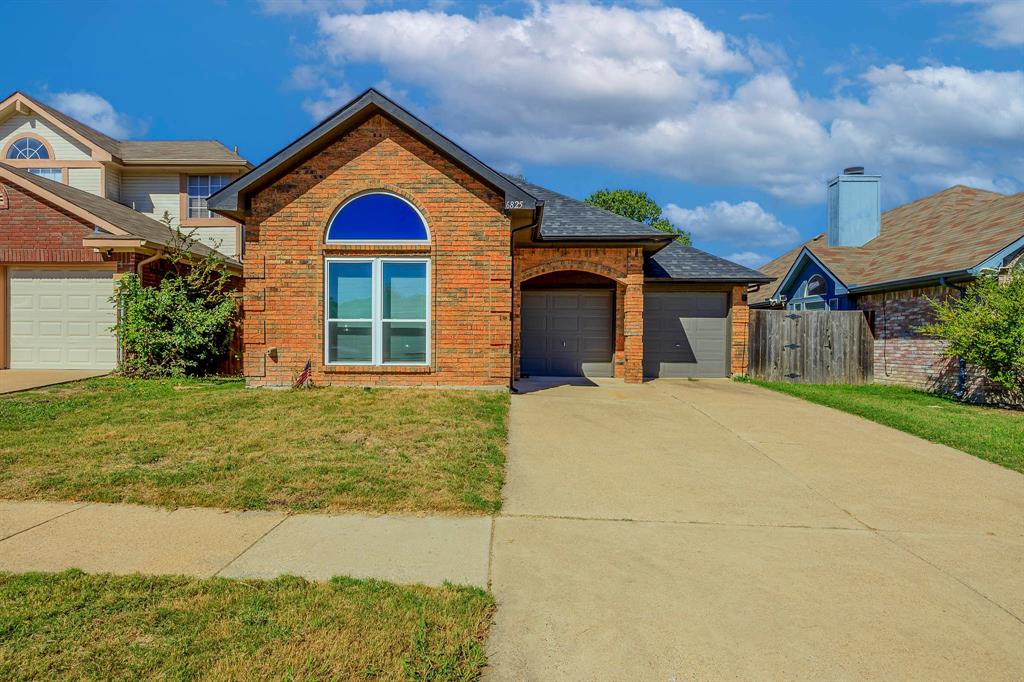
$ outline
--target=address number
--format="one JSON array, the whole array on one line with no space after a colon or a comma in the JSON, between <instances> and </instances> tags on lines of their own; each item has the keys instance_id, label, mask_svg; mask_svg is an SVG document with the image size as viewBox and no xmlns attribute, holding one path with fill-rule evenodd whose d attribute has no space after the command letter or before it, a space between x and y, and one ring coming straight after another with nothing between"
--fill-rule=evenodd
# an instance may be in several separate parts
<instances>
[{"instance_id":1,"label":"address number","mask_svg":"<svg viewBox=\"0 0 1024 682\"><path fill-rule=\"evenodd\" d=\"M520 209L524 209L524 201L520 200L516 200L512 201L506 201L505 206L506 210Z\"/></svg>"}]
</instances>

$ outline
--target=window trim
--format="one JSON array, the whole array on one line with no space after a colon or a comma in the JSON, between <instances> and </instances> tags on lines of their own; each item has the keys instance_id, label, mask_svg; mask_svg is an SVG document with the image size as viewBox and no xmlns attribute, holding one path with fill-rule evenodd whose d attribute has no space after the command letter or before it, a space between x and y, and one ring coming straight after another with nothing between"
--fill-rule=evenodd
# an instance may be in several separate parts
<instances>
[{"instance_id":1,"label":"window trim","mask_svg":"<svg viewBox=\"0 0 1024 682\"><path fill-rule=\"evenodd\" d=\"M393 245L427 245L431 243L431 235L428 223L422 213L417 206L403 196L387 190L374 189L357 193L349 197L332 212L324 227L323 233L326 244L335 245L370 244ZM426 239L420 240L385 239L374 239L370 240L358 239L332 239L328 238L331 226L334 220L343 209L352 202L369 195L384 195L399 199L413 209L423 225Z\"/></svg>"},{"instance_id":2,"label":"window trim","mask_svg":"<svg viewBox=\"0 0 1024 682\"><path fill-rule=\"evenodd\" d=\"M429 367L432 361L432 265L430 257L393 257L356 256L352 257L328 257L324 259L323 278L323 316L322 320L323 340L323 365L335 367ZM329 324L333 321L357 321L356 318L330 318L329 306L330 302L330 279L329 272L331 263L371 263L371 361L330 361L329 348ZM421 320L383 318L383 264L392 263L425 263L425 294L426 304L425 319ZM425 359L421 362L383 362L383 324L387 321L410 322L425 322Z\"/></svg>"},{"instance_id":3,"label":"window trim","mask_svg":"<svg viewBox=\"0 0 1024 682\"><path fill-rule=\"evenodd\" d=\"M30 162L50 162L58 160L54 150L47 140L41 136L34 133L19 133L4 149L3 161ZM34 158L16 157L11 159L10 154L15 144L24 139L30 139L39 143L46 151L48 157L42 158L38 157Z\"/></svg>"}]
</instances>

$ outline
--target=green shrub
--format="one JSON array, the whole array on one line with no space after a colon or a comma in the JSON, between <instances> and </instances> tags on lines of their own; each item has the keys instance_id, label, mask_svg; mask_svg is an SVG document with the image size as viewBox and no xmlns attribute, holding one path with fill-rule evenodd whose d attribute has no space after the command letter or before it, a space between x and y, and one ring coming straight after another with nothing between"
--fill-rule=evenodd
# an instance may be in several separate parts
<instances>
[{"instance_id":1,"label":"green shrub","mask_svg":"<svg viewBox=\"0 0 1024 682\"><path fill-rule=\"evenodd\" d=\"M215 251L199 258L188 250L196 242L192 236L175 229L175 240L164 253L168 269L157 287L144 287L138 275L130 274L122 278L113 299L120 311L119 321L114 328L122 348L122 359L118 370L126 376L141 377L200 375L211 372L227 356L233 335L238 306L229 287L230 275L222 258ZM165 221L170 227L170 218L165 214Z\"/></svg>"},{"instance_id":2,"label":"green shrub","mask_svg":"<svg viewBox=\"0 0 1024 682\"><path fill-rule=\"evenodd\" d=\"M980 277L969 286L962 298L933 302L936 318L934 323L922 327L923 333L948 341L945 355L963 358L967 363L985 370L989 378L1003 389L1011 402L1018 403L1024 402L1024 275L1019 272L1003 284L993 277Z\"/></svg>"}]
</instances>

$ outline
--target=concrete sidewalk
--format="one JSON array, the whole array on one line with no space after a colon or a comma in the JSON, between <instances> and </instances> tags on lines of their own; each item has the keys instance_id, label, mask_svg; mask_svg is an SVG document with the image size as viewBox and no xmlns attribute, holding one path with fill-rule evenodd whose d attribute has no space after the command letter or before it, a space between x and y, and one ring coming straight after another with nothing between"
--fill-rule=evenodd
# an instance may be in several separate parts
<instances>
[{"instance_id":1,"label":"concrete sidewalk","mask_svg":"<svg viewBox=\"0 0 1024 682\"><path fill-rule=\"evenodd\" d=\"M345 515L289 515L284 513L186 508L171 510L131 505L0 501L0 572L57 571L75 567L87 572L179 574L201 577L272 578L286 573L322 581L337 575L432 585L448 582L487 587L491 517L436 517Z\"/></svg>"}]
</instances>

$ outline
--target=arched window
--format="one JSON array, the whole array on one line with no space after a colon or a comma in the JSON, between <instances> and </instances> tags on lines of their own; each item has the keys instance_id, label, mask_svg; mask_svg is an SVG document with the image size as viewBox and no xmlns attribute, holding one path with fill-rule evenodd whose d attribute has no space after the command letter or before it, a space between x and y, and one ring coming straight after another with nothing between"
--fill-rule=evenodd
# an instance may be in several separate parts
<instances>
[{"instance_id":1,"label":"arched window","mask_svg":"<svg viewBox=\"0 0 1024 682\"><path fill-rule=\"evenodd\" d=\"M49 152L44 143L37 139L29 137L24 137L15 141L9 148L7 154L7 159L50 159Z\"/></svg>"},{"instance_id":2,"label":"arched window","mask_svg":"<svg viewBox=\"0 0 1024 682\"><path fill-rule=\"evenodd\" d=\"M827 292L827 286L824 278L819 274L814 274L807 280L806 291L806 296L824 296Z\"/></svg>"},{"instance_id":3,"label":"arched window","mask_svg":"<svg viewBox=\"0 0 1024 682\"><path fill-rule=\"evenodd\" d=\"M407 201L393 194L382 192L372 192L360 195L346 202L340 207L328 225L326 238L328 242L428 242L429 238L426 225L418 210Z\"/></svg>"}]
</instances>

